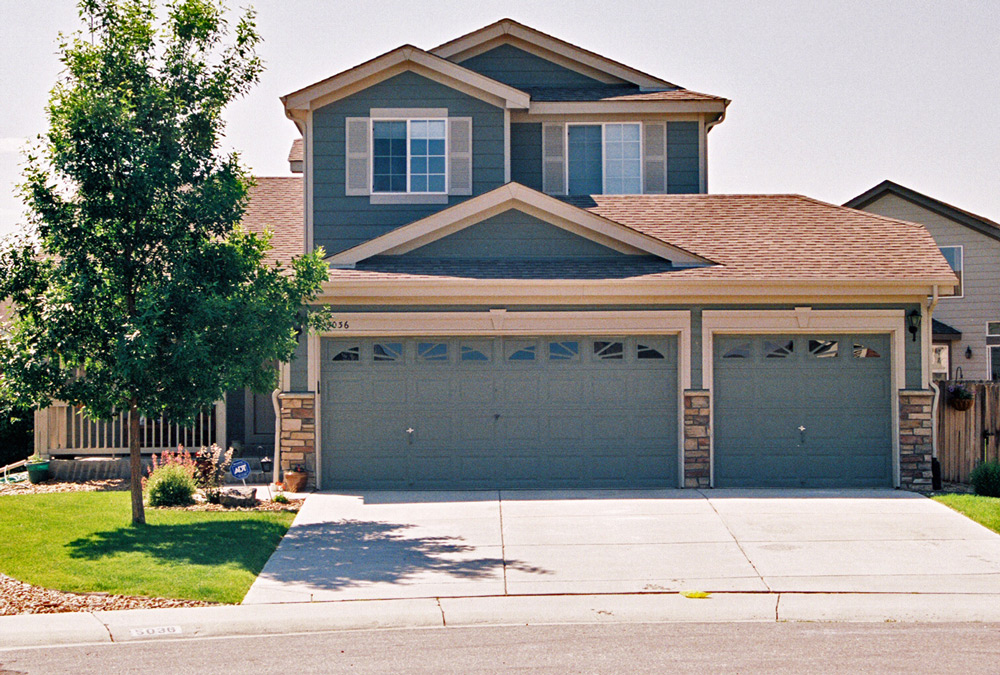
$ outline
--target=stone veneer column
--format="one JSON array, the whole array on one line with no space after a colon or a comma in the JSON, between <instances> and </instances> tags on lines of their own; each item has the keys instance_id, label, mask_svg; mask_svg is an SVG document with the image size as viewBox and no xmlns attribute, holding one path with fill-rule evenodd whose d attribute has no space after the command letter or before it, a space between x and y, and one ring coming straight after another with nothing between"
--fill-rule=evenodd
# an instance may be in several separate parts
<instances>
[{"instance_id":1,"label":"stone veneer column","mask_svg":"<svg viewBox=\"0 0 1000 675\"><path fill-rule=\"evenodd\" d=\"M900 487L904 489L923 492L932 490L933 422L933 392L928 390L901 390L899 394L899 435Z\"/></svg>"},{"instance_id":2,"label":"stone veneer column","mask_svg":"<svg viewBox=\"0 0 1000 675\"><path fill-rule=\"evenodd\" d=\"M298 464L304 465L309 475L307 485L315 488L316 463L315 440L316 436L315 397L314 393L282 393L278 395L280 414L280 467L283 472Z\"/></svg>"},{"instance_id":3,"label":"stone veneer column","mask_svg":"<svg viewBox=\"0 0 1000 675\"><path fill-rule=\"evenodd\" d=\"M683 422L684 426L684 488L710 488L710 452L711 448L710 427L711 423L710 402L710 392L706 390L686 390L684 394Z\"/></svg>"}]
</instances>

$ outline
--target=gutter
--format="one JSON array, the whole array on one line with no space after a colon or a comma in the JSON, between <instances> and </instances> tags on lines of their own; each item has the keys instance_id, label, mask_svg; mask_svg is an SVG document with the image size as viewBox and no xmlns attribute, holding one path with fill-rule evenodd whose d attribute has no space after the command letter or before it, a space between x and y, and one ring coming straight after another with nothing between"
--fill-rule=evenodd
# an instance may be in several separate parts
<instances>
[{"instance_id":1,"label":"gutter","mask_svg":"<svg viewBox=\"0 0 1000 675\"><path fill-rule=\"evenodd\" d=\"M938 455L939 400L941 392L931 376L931 365L930 360L933 349L923 356L927 362L927 370L929 378L928 383L934 393L933 398L932 429L932 457L936 459ZM933 312L940 299L938 286L935 284L932 288L932 293L931 300L927 306L927 320L932 327L933 323Z\"/></svg>"}]
</instances>

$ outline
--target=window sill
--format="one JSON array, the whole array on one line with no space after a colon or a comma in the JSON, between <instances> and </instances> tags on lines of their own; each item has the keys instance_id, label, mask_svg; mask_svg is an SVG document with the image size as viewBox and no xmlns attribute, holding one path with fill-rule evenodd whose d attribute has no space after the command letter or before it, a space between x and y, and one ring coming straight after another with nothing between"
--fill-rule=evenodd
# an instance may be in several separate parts
<instances>
[{"instance_id":1,"label":"window sill","mask_svg":"<svg viewBox=\"0 0 1000 675\"><path fill-rule=\"evenodd\" d=\"M430 194L408 193L380 193L370 195L370 203L374 205L409 204L447 204L449 199L448 194Z\"/></svg>"}]
</instances>

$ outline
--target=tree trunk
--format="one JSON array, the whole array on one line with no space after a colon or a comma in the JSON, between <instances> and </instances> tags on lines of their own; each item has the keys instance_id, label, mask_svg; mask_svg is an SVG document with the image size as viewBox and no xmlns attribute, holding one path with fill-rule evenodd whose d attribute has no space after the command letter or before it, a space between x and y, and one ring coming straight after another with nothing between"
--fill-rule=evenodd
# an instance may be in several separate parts
<instances>
[{"instance_id":1,"label":"tree trunk","mask_svg":"<svg viewBox=\"0 0 1000 675\"><path fill-rule=\"evenodd\" d=\"M131 493L132 519L132 525L144 525L146 521L144 511L141 475L142 466L141 462L139 414L135 402L130 404L129 415L129 426L130 482Z\"/></svg>"}]
</instances>

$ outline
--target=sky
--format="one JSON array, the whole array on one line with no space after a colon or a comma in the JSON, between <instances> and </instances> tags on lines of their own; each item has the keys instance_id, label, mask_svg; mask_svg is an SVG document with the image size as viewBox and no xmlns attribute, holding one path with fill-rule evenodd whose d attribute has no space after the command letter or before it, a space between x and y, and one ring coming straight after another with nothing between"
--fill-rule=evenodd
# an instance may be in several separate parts
<instances>
[{"instance_id":1,"label":"sky","mask_svg":"<svg viewBox=\"0 0 1000 675\"><path fill-rule=\"evenodd\" d=\"M255 0L266 70L257 89L228 108L225 148L237 150L257 176L288 175L287 151L298 132L284 114L278 97L325 78L407 43L427 49L506 17L693 90L731 98L726 120L709 134L708 149L710 193L798 193L839 204L887 179L1000 222L1000 3L996 0L752 0L631 0L627 3L588 0L504 1ZM44 106L60 69L57 52L58 34L81 28L73 0L0 0L0 235L14 231L23 220L15 186L20 180L20 147L47 128Z\"/></svg>"}]
</instances>

